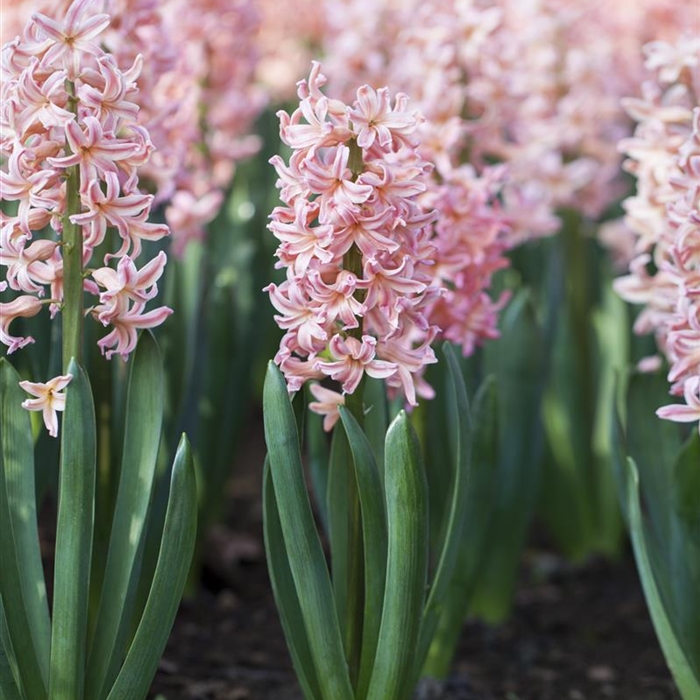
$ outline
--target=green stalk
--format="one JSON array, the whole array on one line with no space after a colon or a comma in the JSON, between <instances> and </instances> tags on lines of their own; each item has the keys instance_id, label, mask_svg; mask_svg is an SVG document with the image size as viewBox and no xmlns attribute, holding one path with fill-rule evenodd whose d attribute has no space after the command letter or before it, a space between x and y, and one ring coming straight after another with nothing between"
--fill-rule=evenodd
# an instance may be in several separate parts
<instances>
[{"instance_id":1,"label":"green stalk","mask_svg":"<svg viewBox=\"0 0 700 700\"><path fill-rule=\"evenodd\" d=\"M361 663L365 598L364 546L360 502L356 480L352 463L347 461L350 468L346 477L348 506L347 579L347 590L344 632L344 644L348 663L350 678L353 688L357 687ZM346 407L362 429L364 426L364 406L363 402L364 376L355 392L346 396ZM362 277L362 253L354 243L345 255L344 267L360 278ZM364 169L362 150L354 140L350 143L350 153L349 164L355 180ZM348 334L361 342L362 334L362 324L350 330ZM359 290L357 295L362 296L364 291Z\"/></svg>"},{"instance_id":2,"label":"green stalk","mask_svg":"<svg viewBox=\"0 0 700 700\"><path fill-rule=\"evenodd\" d=\"M347 572L347 592L345 616L345 637L344 642L352 686L356 689L360 668L362 645L365 598L364 583L365 579L363 534L359 495L355 476L351 462L348 462L350 468L346 476L347 482L348 513ZM362 398L364 381L362 381L354 393L346 397L346 406L361 427L363 424L363 403Z\"/></svg>"},{"instance_id":3,"label":"green stalk","mask_svg":"<svg viewBox=\"0 0 700 700\"><path fill-rule=\"evenodd\" d=\"M69 217L81 213L79 165L74 165L67 170L65 211L63 217L63 247L62 251L63 263L62 349L63 369L66 373L71 357L75 357L77 363L82 363L83 310L83 272L82 261L83 243L82 226L72 223ZM72 112L77 114L77 104L74 85L71 81L67 81L67 89L69 96L69 106Z\"/></svg>"}]
</instances>

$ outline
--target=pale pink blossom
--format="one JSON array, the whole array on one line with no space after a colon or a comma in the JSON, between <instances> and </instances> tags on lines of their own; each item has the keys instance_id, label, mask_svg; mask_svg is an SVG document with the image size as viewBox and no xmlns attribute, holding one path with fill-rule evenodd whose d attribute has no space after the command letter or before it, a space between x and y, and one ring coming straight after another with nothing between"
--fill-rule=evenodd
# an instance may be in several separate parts
<instances>
[{"instance_id":1,"label":"pale pink blossom","mask_svg":"<svg viewBox=\"0 0 700 700\"><path fill-rule=\"evenodd\" d=\"M333 360L325 361L320 360L315 364L320 371L341 384L345 394L353 394L364 374L377 378L387 378L399 371L396 363L375 359L377 340L371 336L363 335L361 341L351 336L344 338L340 335L335 335L329 342L329 351Z\"/></svg>"},{"instance_id":2,"label":"pale pink blossom","mask_svg":"<svg viewBox=\"0 0 700 700\"><path fill-rule=\"evenodd\" d=\"M84 128L74 121L67 123L65 132L67 144L71 152L68 156L51 158L47 161L51 165L58 168L67 168L74 165L79 165L82 194L86 192L92 182L97 179L104 179L107 173L118 173L118 163L134 157L142 149L141 145L128 139L117 138L113 132L104 130L102 125L96 117L86 116L84 120Z\"/></svg>"},{"instance_id":3,"label":"pale pink blossom","mask_svg":"<svg viewBox=\"0 0 700 700\"><path fill-rule=\"evenodd\" d=\"M82 201L88 210L83 213L71 216L71 222L86 226L86 244L95 247L103 243L108 226L114 226L125 241L131 237L130 227L134 219L149 209L153 200L153 196L139 193L123 194L117 172L105 172L102 180L98 179L88 180ZM104 181L104 192L102 185Z\"/></svg>"},{"instance_id":4,"label":"pale pink blossom","mask_svg":"<svg viewBox=\"0 0 700 700\"><path fill-rule=\"evenodd\" d=\"M38 29L38 34L48 38L49 47L42 59L42 64L49 67L64 60L69 79L75 78L80 71L84 53L99 55L101 51L98 44L95 40L109 26L110 18L108 14L86 14L92 0L76 0L70 6L63 21L57 21L39 13L33 15L32 22Z\"/></svg>"},{"instance_id":5,"label":"pale pink blossom","mask_svg":"<svg viewBox=\"0 0 700 700\"><path fill-rule=\"evenodd\" d=\"M131 304L124 299L116 307L111 305L97 305L92 312L95 317L102 320L104 326L109 325L113 327L112 331L98 341L98 345L108 360L116 353L126 360L131 353L135 349L138 338L138 330L152 328L162 324L168 316L172 313L172 309L164 306L145 312L145 304L139 302Z\"/></svg>"},{"instance_id":6,"label":"pale pink blossom","mask_svg":"<svg viewBox=\"0 0 700 700\"><path fill-rule=\"evenodd\" d=\"M309 389L316 400L309 403L309 409L314 412L324 416L323 427L326 432L331 431L333 427L340 418L339 407L345 405L345 396L339 393L326 388L319 384L314 382L309 385Z\"/></svg>"},{"instance_id":7,"label":"pale pink blossom","mask_svg":"<svg viewBox=\"0 0 700 700\"><path fill-rule=\"evenodd\" d=\"M21 381L18 385L28 393L37 398L25 400L22 404L23 408L32 411L42 411L44 423L51 437L58 437L58 421L57 412L65 410L66 395L63 391L73 378L71 374L57 376L45 383L38 383L27 381Z\"/></svg>"},{"instance_id":8,"label":"pale pink blossom","mask_svg":"<svg viewBox=\"0 0 700 700\"><path fill-rule=\"evenodd\" d=\"M27 295L17 297L10 302L6 303L0 302L0 342L8 346L7 354L10 354L27 345L34 342L34 338L30 336L25 337L11 336L9 332L9 326L13 320L19 317L33 317L41 310L42 304L36 297Z\"/></svg>"},{"instance_id":9,"label":"pale pink blossom","mask_svg":"<svg viewBox=\"0 0 700 700\"><path fill-rule=\"evenodd\" d=\"M407 111L407 98L400 95L392 105L388 90L362 86L351 105L326 97L321 90L326 80L315 61L308 79L298 84L299 107L290 114L280 113L282 140L293 149L288 165L278 156L271 160L277 171L283 205L274 209L269 227L280 242L277 267L286 268L287 280L266 287L277 313L275 320L286 333L275 359L285 376L290 392L298 391L306 381L327 377L340 385L341 393L315 385L311 409L325 416L324 427L329 430L338 419L338 405L358 389L364 376L386 379L391 395L404 396L410 405L416 404L416 395L430 396L430 389L421 377L426 365L436 360L430 345L437 332L424 315L427 307L439 293L431 272L436 250L431 241L436 212L418 203L418 197L426 191L425 178L433 167L418 154L415 133L423 119L416 111Z\"/></svg>"},{"instance_id":10,"label":"pale pink blossom","mask_svg":"<svg viewBox=\"0 0 700 700\"><path fill-rule=\"evenodd\" d=\"M698 430L700 433L700 377L696 376L686 380L683 385L683 395L685 403L672 404L659 408L656 413L661 418L678 422L698 422Z\"/></svg>"},{"instance_id":11,"label":"pale pink blossom","mask_svg":"<svg viewBox=\"0 0 700 700\"><path fill-rule=\"evenodd\" d=\"M116 352L126 358L134 347L137 329L155 327L171 313L165 306L148 311L145 304L155 297L166 258L164 252L145 264L137 260L143 239L156 240L169 233L167 226L148 221L154 197L139 191L139 169L146 165L154 149L148 132L140 122L137 82L144 60L133 55L124 71L116 57L105 51L111 15L96 12L100 4L88 0L60 1L45 14L35 14L18 38L3 48L2 106L0 113L2 164L0 179L2 200L18 202L16 216L1 215L0 262L7 272L1 291L8 288L25 294L1 305L0 339L11 353L33 341L32 337L13 337L8 326L17 316L35 316L46 303L53 319L63 308L63 256L66 220L82 228L83 249L80 253L84 274L84 293L100 298L90 311L97 321L114 327L114 332L98 343L108 357ZM103 250L105 263L95 261L95 248L103 248L110 227L122 243L118 252ZM77 202L67 203L67 181L75 173L79 181ZM55 410L51 422L45 413L47 427L56 434ZM50 400L51 382L42 389ZM105 266L115 257L119 258L114 268Z\"/></svg>"},{"instance_id":12,"label":"pale pink blossom","mask_svg":"<svg viewBox=\"0 0 700 700\"><path fill-rule=\"evenodd\" d=\"M635 237L635 255L629 265L629 274L615 280L615 290L626 300L642 306L633 328L638 334L654 333L659 349L671 365L668 375L672 393L685 397L685 403L661 408L657 413L661 418L685 422L700 420L698 390L700 374L700 299L698 295L700 275L700 108L698 104L699 82L696 69L700 62L700 41L690 37L682 37L674 44L657 41L646 46L647 66L657 74L642 86L642 97L625 101L625 107L638 122L634 136L620 142L620 148L628 157L624 167L637 177L637 193L622 203L627 213L625 222Z\"/></svg>"}]
</instances>

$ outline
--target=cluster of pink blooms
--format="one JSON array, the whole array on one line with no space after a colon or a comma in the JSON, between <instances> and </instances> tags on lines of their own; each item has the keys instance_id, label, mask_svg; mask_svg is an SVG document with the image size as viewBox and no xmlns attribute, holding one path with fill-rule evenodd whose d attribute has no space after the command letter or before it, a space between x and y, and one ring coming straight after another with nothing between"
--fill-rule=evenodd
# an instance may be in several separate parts
<instances>
[{"instance_id":1,"label":"cluster of pink blooms","mask_svg":"<svg viewBox=\"0 0 700 700\"><path fill-rule=\"evenodd\" d=\"M449 291L429 312L430 322L440 326L445 338L461 344L466 355L485 338L495 337L498 312L506 299L491 300L487 292L493 271L507 265L504 252L525 240L554 233L560 226L557 211L570 206L595 219L624 193L619 154L612 145L628 133L628 120L618 101L638 82L642 67L638 50L651 29L672 35L696 20L693 0L680 0L671 7L662 0L646 0L643 13L637 3L616 3L614 8L595 2L572 3L565 0L466 0L449 4L438 0L326 0L327 29L324 64L329 75L348 95L362 81L375 86L389 84L409 94L426 118L419 131L422 156L437 165L423 199L441 212L436 232L436 276Z\"/></svg>"},{"instance_id":2,"label":"cluster of pink blooms","mask_svg":"<svg viewBox=\"0 0 700 700\"><path fill-rule=\"evenodd\" d=\"M139 269L136 263L144 240L156 241L169 234L167 226L148 222L153 196L139 192L138 170L147 163L153 148L148 132L137 123L136 82L142 64L138 58L125 72L101 46L100 39L110 23L110 15L94 12L92 0L75 0L61 21L37 13L27 25L22 36L2 46L3 68L0 152L5 162L0 178L3 200L18 203L15 216L2 215L0 234L0 263L5 269L4 290L13 289L16 298L1 305L0 339L8 348L8 354L34 341L31 337L12 336L10 326L15 318L34 316L48 303L53 317L63 305L63 233L67 219L83 229L82 263L86 273L84 290L96 297L89 315L111 331L97 342L108 360L114 353L126 358L135 346L138 329L156 327L172 312L165 306L146 311L147 303L157 295L157 284L167 259L163 252ZM67 174L76 170L79 174L79 211L67 210ZM58 377L43 386L45 401L53 401L65 378ZM114 251L110 231L116 232L118 243ZM27 389L36 394L40 385L33 384ZM46 424L55 435L55 421ZM60 410L61 401L54 401L55 410Z\"/></svg>"},{"instance_id":3,"label":"cluster of pink blooms","mask_svg":"<svg viewBox=\"0 0 700 700\"><path fill-rule=\"evenodd\" d=\"M448 158L468 148L467 160L480 170L480 163L496 160L509 165L502 195L507 212L512 216L510 236L519 240L553 232L558 226L555 209L573 205L594 218L624 193L618 177L620 158L610 146L627 134L627 121L618 100L637 84L642 67L637 55L651 28L669 33L697 23L696 3L690 0L672 3L656 0L633 4L621 2L610 8L596 1L571 3L567 0L467 0L451 3L434 0L327 0L328 31L324 64L329 77L349 90L361 81L374 85L390 84L408 93L426 116L420 140Z\"/></svg>"},{"instance_id":4,"label":"cluster of pink blooms","mask_svg":"<svg viewBox=\"0 0 700 700\"><path fill-rule=\"evenodd\" d=\"M416 200L426 189L425 178L432 168L417 152L414 134L420 122L420 114L407 110L407 97L399 93L393 102L387 89L359 88L352 106L327 97L319 90L326 80L315 62L308 80L298 83L299 106L293 113L279 112L281 138L293 151L288 164L279 156L273 158L284 205L274 209L269 227L280 242L278 267L286 268L286 280L280 285L268 285L271 301L280 314L275 319L286 332L275 359L286 376L290 392L298 391L305 381L329 377L341 385L342 394L313 383L310 388L317 400L309 406L326 417L323 424L328 431L338 417L338 406L357 389L364 375L385 379L392 392L405 396L408 405L416 405L416 395L431 397L433 392L421 376L426 364L436 361L430 345L438 330L427 319L425 312L441 291L432 285L435 248L431 241L435 212L421 207Z\"/></svg>"},{"instance_id":5,"label":"cluster of pink blooms","mask_svg":"<svg viewBox=\"0 0 700 700\"><path fill-rule=\"evenodd\" d=\"M194 3L184 0L93 0L92 6L110 15L112 20L99 39L120 66L132 65L137 60L142 67L137 79L138 91L131 97L139 108L138 123L146 129L155 148L151 157L140 170L140 188L155 195L154 206L164 206L166 220L172 232L174 253L180 254L190 240L202 239L206 225L218 214L233 176L235 163L255 152L259 146L258 140L250 134L251 125L265 104L263 93L254 83L258 57L256 34L260 21L256 0L204 0ZM2 28L3 41L13 38L32 6L50 17L62 16L71 0L7 0L10 13Z\"/></svg>"},{"instance_id":6,"label":"cluster of pink blooms","mask_svg":"<svg viewBox=\"0 0 700 700\"><path fill-rule=\"evenodd\" d=\"M657 415L672 420L686 422L700 421L700 39L694 36L684 36L674 44L658 41L648 44L645 49L647 67L656 72L656 79L643 83L641 97L624 99L624 107L638 123L633 137L622 141L619 148L628 156L624 167L637 177L637 193L623 202L626 213L625 222L635 237L635 255L630 264L630 274L616 280L615 288L624 299L643 306L635 324L635 331L641 334L654 332L659 347L670 363L671 393L684 396L685 402L660 408ZM652 358L642 365L652 369L659 364Z\"/></svg>"}]
</instances>

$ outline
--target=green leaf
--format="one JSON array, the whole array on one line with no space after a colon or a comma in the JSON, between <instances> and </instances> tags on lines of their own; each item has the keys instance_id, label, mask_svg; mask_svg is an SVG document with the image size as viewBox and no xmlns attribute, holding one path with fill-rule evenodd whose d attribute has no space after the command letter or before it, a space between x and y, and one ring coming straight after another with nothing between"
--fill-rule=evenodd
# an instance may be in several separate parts
<instances>
[{"instance_id":1,"label":"green leaf","mask_svg":"<svg viewBox=\"0 0 700 700\"><path fill-rule=\"evenodd\" d=\"M159 331L166 360L164 366L168 375L167 384L169 392L167 405L173 409L173 415L168 417L169 439L172 443L173 450L180 433L180 425L188 411L194 413L196 406L188 400L194 373L196 350L201 337L202 319L202 299L205 276L202 272L205 248L200 241L190 241L180 257L172 256L168 264L163 285L166 305L179 310Z\"/></svg>"},{"instance_id":2,"label":"green leaf","mask_svg":"<svg viewBox=\"0 0 700 700\"><path fill-rule=\"evenodd\" d=\"M465 509L464 537L458 552L458 558L440 614L438 626L434 634L423 671L424 675L436 678L444 678L448 675L483 561L490 543L488 535L493 515L493 494L497 483L499 438L497 385L494 377L490 376L484 382L477 392L473 403L472 416L472 440L469 481Z\"/></svg>"},{"instance_id":3,"label":"green leaf","mask_svg":"<svg viewBox=\"0 0 700 700\"><path fill-rule=\"evenodd\" d=\"M263 481L263 523L266 557L272 587L281 622L296 674L307 700L318 700L322 697L300 605L288 560L271 477L268 458L265 462Z\"/></svg>"},{"instance_id":4,"label":"green leaf","mask_svg":"<svg viewBox=\"0 0 700 700\"><path fill-rule=\"evenodd\" d=\"M49 614L38 537L32 432L29 412L20 406L26 395L19 386L20 376L4 358L0 360L0 531L0 590L6 612L9 632L25 691L29 700L45 698L48 679L50 640Z\"/></svg>"},{"instance_id":5,"label":"green leaf","mask_svg":"<svg viewBox=\"0 0 700 700\"><path fill-rule=\"evenodd\" d=\"M383 484L384 466L384 442L388 426L388 406L386 394L386 386L384 380L366 377L364 385L364 403L366 407L366 418L364 430L372 449L380 478Z\"/></svg>"},{"instance_id":6,"label":"green leaf","mask_svg":"<svg viewBox=\"0 0 700 700\"><path fill-rule=\"evenodd\" d=\"M353 694L344 655L339 625L333 598L329 575L305 486L297 429L284 378L278 368L269 362L263 395L265 433L276 500L289 563L310 645L322 694L325 700L352 700Z\"/></svg>"},{"instance_id":7,"label":"green leaf","mask_svg":"<svg viewBox=\"0 0 700 700\"><path fill-rule=\"evenodd\" d=\"M453 349L447 342L443 347L449 374L449 414L452 420L456 445L451 490L452 497L446 513L447 517L437 568L430 590L423 614L415 668L416 678L422 668L438 624L441 611L446 599L456 566L460 548L465 546L463 536L468 504L472 431L469 403L462 373ZM439 470L442 465L432 465Z\"/></svg>"},{"instance_id":8,"label":"green leaf","mask_svg":"<svg viewBox=\"0 0 700 700\"><path fill-rule=\"evenodd\" d=\"M414 690L408 686L413 678L427 576L428 548L427 492L425 475L417 438L405 412L401 411L389 428L386 438L385 465L385 492L388 528L388 557L385 593L376 659L367 696L369 700L404 700Z\"/></svg>"},{"instance_id":9,"label":"green leaf","mask_svg":"<svg viewBox=\"0 0 700 700\"><path fill-rule=\"evenodd\" d=\"M693 672L689 661L677 637L657 584L657 580L650 555L641 509L639 490L639 475L634 459L629 458L627 463L628 507L632 540L638 570L653 623L666 660L683 700L695 700L700 697L700 679Z\"/></svg>"},{"instance_id":10,"label":"green leaf","mask_svg":"<svg viewBox=\"0 0 700 700\"><path fill-rule=\"evenodd\" d=\"M329 531L329 523L327 503L329 465L330 461L329 446L327 436L322 426L323 417L310 411L306 419L307 460L313 495L313 500L325 532Z\"/></svg>"},{"instance_id":11,"label":"green leaf","mask_svg":"<svg viewBox=\"0 0 700 700\"><path fill-rule=\"evenodd\" d=\"M353 493L355 489L351 463L352 458L347 438L343 430L337 429L333 431L328 468L326 511L328 515L328 538L330 546L333 594L342 638L347 641L347 612L349 589L349 572L352 564L350 560L351 526L350 510Z\"/></svg>"},{"instance_id":12,"label":"green leaf","mask_svg":"<svg viewBox=\"0 0 700 700\"><path fill-rule=\"evenodd\" d=\"M19 689L18 684L19 673L11 643L9 630L3 604L2 598L0 595L0 698L3 700L22 700L22 696Z\"/></svg>"},{"instance_id":13,"label":"green leaf","mask_svg":"<svg viewBox=\"0 0 700 700\"><path fill-rule=\"evenodd\" d=\"M661 542L667 542L670 536L673 490L672 480L673 474L671 467L675 462L682 444L682 435L678 424L669 421L659 420L655 414L658 407L668 402L668 383L664 374L659 372L654 374L634 373L628 380L626 434L628 454L634 459L639 471L645 493L654 493L654 498L649 501L649 510L654 536L658 536ZM655 426L650 430L649 425Z\"/></svg>"},{"instance_id":14,"label":"green leaf","mask_svg":"<svg viewBox=\"0 0 700 700\"><path fill-rule=\"evenodd\" d=\"M150 332L142 332L132 360L128 383L126 414L119 487L111 530L103 583L87 670L86 691L89 698L103 698L114 680L125 655L139 574L144 538L152 492L161 433L163 413L163 379L162 362L156 342Z\"/></svg>"},{"instance_id":15,"label":"green leaf","mask_svg":"<svg viewBox=\"0 0 700 700\"><path fill-rule=\"evenodd\" d=\"M521 291L504 312L501 322L501 339L485 348L486 370L498 376L500 414L499 483L493 497L495 510L492 530L489 535L492 545L487 552L471 611L492 623L502 621L510 613L520 556L533 514L539 489L543 439L540 411L545 375L546 349L542 332L528 294Z\"/></svg>"},{"instance_id":16,"label":"green leaf","mask_svg":"<svg viewBox=\"0 0 700 700\"><path fill-rule=\"evenodd\" d=\"M674 466L673 477L673 496L672 537L665 547L670 556L667 572L668 586L673 592L673 619L678 635L696 676L700 679L700 436L694 431L681 451Z\"/></svg>"},{"instance_id":17,"label":"green leaf","mask_svg":"<svg viewBox=\"0 0 700 700\"><path fill-rule=\"evenodd\" d=\"M697 533L700 529L700 438L697 432L693 433L681 451L674 468L673 491L674 510L687 528L689 537L700 547L700 540Z\"/></svg>"},{"instance_id":18,"label":"green leaf","mask_svg":"<svg viewBox=\"0 0 700 700\"><path fill-rule=\"evenodd\" d=\"M168 504L159 554L153 579L145 608L124 663L108 695L108 700L140 700L146 697L172 627L187 577L196 539L197 507L197 490L192 452L187 438L184 434L180 441L173 465Z\"/></svg>"},{"instance_id":19,"label":"green leaf","mask_svg":"<svg viewBox=\"0 0 700 700\"><path fill-rule=\"evenodd\" d=\"M73 378L66 390L67 396L61 435L61 451L55 564L49 700L81 700L84 696L84 683L90 568L94 518L96 444L94 404L88 377L75 360L71 359L68 370Z\"/></svg>"},{"instance_id":20,"label":"green leaf","mask_svg":"<svg viewBox=\"0 0 700 700\"><path fill-rule=\"evenodd\" d=\"M352 454L357 489L361 508L364 558L364 609L362 635L362 648L358 681L355 697L359 700L363 700L367 692L376 654L383 606L387 551L387 529L382 486L370 443L352 414L342 406L339 410L342 422Z\"/></svg>"}]
</instances>

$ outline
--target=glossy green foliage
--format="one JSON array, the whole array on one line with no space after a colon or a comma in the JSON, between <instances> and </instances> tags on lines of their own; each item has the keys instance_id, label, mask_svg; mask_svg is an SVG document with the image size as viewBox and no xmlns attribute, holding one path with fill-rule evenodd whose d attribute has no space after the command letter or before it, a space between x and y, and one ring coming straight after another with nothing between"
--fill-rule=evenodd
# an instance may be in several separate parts
<instances>
[{"instance_id":1,"label":"glossy green foliage","mask_svg":"<svg viewBox=\"0 0 700 700\"><path fill-rule=\"evenodd\" d=\"M626 408L615 422L619 444L615 461L622 492L624 508L640 577L651 616L664 655L684 700L694 700L700 696L700 557L700 438L695 430L683 441L689 431L679 424L658 419L655 415L656 408L669 401L668 382L663 374L635 374L628 378ZM625 461L623 454L631 455Z\"/></svg>"},{"instance_id":2,"label":"glossy green foliage","mask_svg":"<svg viewBox=\"0 0 700 700\"><path fill-rule=\"evenodd\" d=\"M91 575L95 526L96 422L90 384L84 369L73 360L68 368L73 378L66 390L66 406L61 423L60 477L52 613L49 619L37 530L33 443L29 415L20 405L23 397L15 370L4 360L0 360L0 456L0 566L0 692L10 700L125 700L142 700L146 696L168 636L182 594L193 551L196 529L197 498L193 458L187 439L183 436L174 461L165 524L152 575L144 581L144 539L151 515L151 498L159 447L163 410L163 377L161 357L152 335L143 333L131 361L117 495L103 571L96 577ZM149 591L143 610L135 605L135 592L140 581ZM90 599L100 602L91 612Z\"/></svg>"},{"instance_id":3,"label":"glossy green foliage","mask_svg":"<svg viewBox=\"0 0 700 700\"><path fill-rule=\"evenodd\" d=\"M543 438L540 411L546 364L546 350L542 328L537 320L534 306L527 293L521 291L511 303L502 316L500 341L489 346L484 358L487 373L495 376L501 389L499 393L499 488L493 492L494 518L488 537L492 545L487 552L472 603L472 611L487 621L494 623L502 621L510 613L520 555L533 516L540 487Z\"/></svg>"},{"instance_id":4,"label":"glossy green foliage","mask_svg":"<svg viewBox=\"0 0 700 700\"><path fill-rule=\"evenodd\" d=\"M33 444L29 413L20 407L25 395L18 384L20 378L10 363L3 358L0 362L0 572L0 594L3 612L2 621L0 679L10 698L13 688L21 687L26 700L43 700L47 695L51 629L39 545L35 493Z\"/></svg>"},{"instance_id":5,"label":"glossy green foliage","mask_svg":"<svg viewBox=\"0 0 700 700\"><path fill-rule=\"evenodd\" d=\"M264 481L264 516L267 559L276 600L292 659L306 698L329 700L340 697L402 700L411 696L452 589L452 581L461 574L472 575L471 560L464 566L460 555L465 524L474 520L468 509L483 495L483 482L475 493L471 491L470 462L474 436L462 374L450 347L445 353L452 388L447 395L453 462L448 466L453 485L435 555L435 574L429 578L428 494L426 472L418 440L407 414L401 410L386 431L380 468L377 457L378 430L365 431L351 409L342 407L329 456L327 509L331 550L332 580L324 558L305 487L297 425L281 372L270 363L264 391L265 428L268 453ZM377 410L376 418L385 425L386 405L374 388L364 403L363 420ZM491 437L478 440L478 452L493 441L495 417L476 419L489 427ZM352 579L353 549L361 556L359 579ZM353 515L350 509L350 488L357 496L358 512ZM477 404L495 412L495 401L480 398ZM320 433L312 437L321 445Z\"/></svg>"},{"instance_id":6,"label":"glossy green foliage","mask_svg":"<svg viewBox=\"0 0 700 700\"><path fill-rule=\"evenodd\" d=\"M267 535L282 534L284 543L276 542L273 548L268 547L268 558L274 553L282 553L287 564L273 561L271 569L284 571L288 568L292 578L314 665L313 675L317 678L323 698L351 699L353 695L344 655L340 629L329 575L305 486L297 426L284 379L277 367L270 362L264 388L264 419L272 488L274 492L274 512L271 517L279 519L279 528L274 527L275 523L266 525ZM272 505L268 497L266 504L265 520L270 519L267 506ZM289 619L295 619L294 610L284 614ZM286 599L277 598L278 606L282 606ZM306 675L313 677L310 668Z\"/></svg>"}]
</instances>

